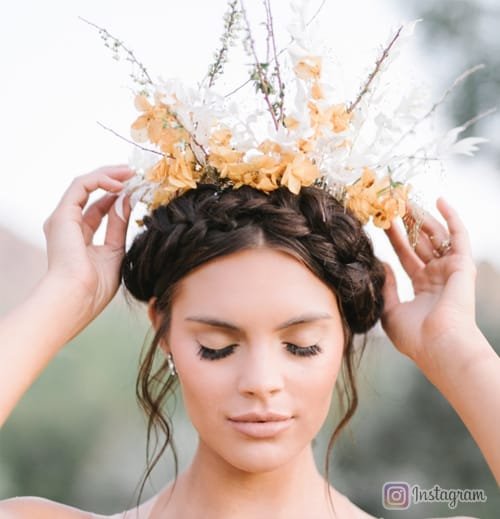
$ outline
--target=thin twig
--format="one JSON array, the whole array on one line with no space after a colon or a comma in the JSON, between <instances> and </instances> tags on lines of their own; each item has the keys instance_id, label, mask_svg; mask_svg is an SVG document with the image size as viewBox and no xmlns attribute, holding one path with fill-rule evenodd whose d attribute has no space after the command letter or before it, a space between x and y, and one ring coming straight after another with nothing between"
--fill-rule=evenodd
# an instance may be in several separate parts
<instances>
[{"instance_id":1,"label":"thin twig","mask_svg":"<svg viewBox=\"0 0 500 519\"><path fill-rule=\"evenodd\" d=\"M206 160L208 158L208 154L204 147L199 143L194 135L190 132L186 128L182 123L175 112L170 109L168 109L168 113L172 116L177 124L187 133L194 144L198 146L204 155ZM192 146L189 142L188 145L193 152L196 158L196 154L195 154ZM197 120L196 122L196 127L197 125Z\"/></svg>"},{"instance_id":2,"label":"thin twig","mask_svg":"<svg viewBox=\"0 0 500 519\"><path fill-rule=\"evenodd\" d=\"M271 43L270 45L271 32L271 28L267 3L267 0L263 0L263 4L266 11L266 29L267 33L266 38L266 63L270 63L270 51Z\"/></svg>"},{"instance_id":3,"label":"thin twig","mask_svg":"<svg viewBox=\"0 0 500 519\"><path fill-rule=\"evenodd\" d=\"M268 82L258 58L255 47L255 43L251 33L251 29L246 10L244 6L243 0L240 0L241 9L247 28L248 37L250 45L251 50L255 61L256 68L259 78L261 85L263 86L262 91L265 100L274 123L275 129L278 130L279 124L277 120L265 86L270 82Z\"/></svg>"},{"instance_id":4,"label":"thin twig","mask_svg":"<svg viewBox=\"0 0 500 519\"><path fill-rule=\"evenodd\" d=\"M236 87L231 91L224 95L225 98L229 97L237 92L241 89L245 87L246 85L252 81L251 77L243 83ZM308 27L320 13L326 3L327 0L323 0L319 7L313 16L306 23L306 27ZM270 61L270 64L278 58L282 54L286 51L293 42L294 38L292 37L286 46L278 52L276 58Z\"/></svg>"},{"instance_id":5,"label":"thin twig","mask_svg":"<svg viewBox=\"0 0 500 519\"><path fill-rule=\"evenodd\" d=\"M278 121L281 122L283 121L284 111L284 96L283 85L281 77L279 63L277 53L273 21L270 0L264 0L265 3L268 22L269 27L268 32L271 37L272 46L275 65L276 76L278 81L279 99L279 105L280 109L278 117Z\"/></svg>"},{"instance_id":6,"label":"thin twig","mask_svg":"<svg viewBox=\"0 0 500 519\"><path fill-rule=\"evenodd\" d=\"M323 0L319 7L315 13L311 18L306 24L306 26L309 26L315 19L320 13L326 3L327 0Z\"/></svg>"},{"instance_id":7,"label":"thin twig","mask_svg":"<svg viewBox=\"0 0 500 519\"><path fill-rule=\"evenodd\" d=\"M226 58L228 47L227 47L231 38L231 33L237 21L238 15L236 8L237 0L233 0L232 2L229 2L229 10L227 14L226 26L221 39L222 46L216 54L216 60L209 71L208 76L210 78L208 88L212 87L218 74L221 72L223 63ZM204 78L203 83L206 78Z\"/></svg>"},{"instance_id":8,"label":"thin twig","mask_svg":"<svg viewBox=\"0 0 500 519\"><path fill-rule=\"evenodd\" d=\"M401 25L395 35L387 46L383 51L381 56L377 61L374 69L370 74L365 84L360 93L356 99L347 109L347 113L353 112L356 107L368 91L371 84L378 73L383 63L389 55L390 51L395 43L399 37L403 28Z\"/></svg>"},{"instance_id":9,"label":"thin twig","mask_svg":"<svg viewBox=\"0 0 500 519\"><path fill-rule=\"evenodd\" d=\"M497 107L496 106L486 110L470 119L461 125L462 129L462 132L480 120L496 112L497 111Z\"/></svg>"},{"instance_id":10,"label":"thin twig","mask_svg":"<svg viewBox=\"0 0 500 519\"><path fill-rule=\"evenodd\" d=\"M159 155L163 157L165 156L165 154L161 152L144 147L133 141L117 133L117 132L101 123L97 120L97 124L107 131L108 131L114 135L128 143L133 145L138 148L144 151Z\"/></svg>"},{"instance_id":11,"label":"thin twig","mask_svg":"<svg viewBox=\"0 0 500 519\"><path fill-rule=\"evenodd\" d=\"M406 131L392 147L389 152L390 153L398 147L408 136L414 132L418 125L433 115L436 110L447 98L456 87L459 84L472 74L485 67L481 64L468 69L458 76L448 88L437 102L435 102L426 114L416 121L414 123L407 132ZM465 123L467 127L471 124L469 121Z\"/></svg>"},{"instance_id":12,"label":"thin twig","mask_svg":"<svg viewBox=\"0 0 500 519\"><path fill-rule=\"evenodd\" d=\"M127 53L132 63L136 64L139 68L145 78L147 83L154 85L145 67L136 57L132 50L125 46L123 42L112 35L105 29L86 19L82 17L77 17L82 21L95 28L103 35L112 39L120 47Z\"/></svg>"},{"instance_id":13,"label":"thin twig","mask_svg":"<svg viewBox=\"0 0 500 519\"><path fill-rule=\"evenodd\" d=\"M479 70L484 68L486 66L483 64L479 64L466 70L455 79L451 85L443 94L439 100L435 102L426 115L420 120L415 123L413 128L422 121L426 119L432 115L436 110L447 98L458 85L471 75Z\"/></svg>"}]
</instances>

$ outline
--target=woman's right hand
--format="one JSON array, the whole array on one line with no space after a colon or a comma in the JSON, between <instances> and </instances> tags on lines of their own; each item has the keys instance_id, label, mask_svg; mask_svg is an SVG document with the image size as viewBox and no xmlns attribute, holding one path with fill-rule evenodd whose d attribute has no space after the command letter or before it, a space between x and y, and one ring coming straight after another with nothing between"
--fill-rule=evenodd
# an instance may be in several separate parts
<instances>
[{"instance_id":1,"label":"woman's right hand","mask_svg":"<svg viewBox=\"0 0 500 519\"><path fill-rule=\"evenodd\" d=\"M125 250L126 233L131 210L128 197L124 201L124 221L118 216L113 207L118 192L124 187L123 182L133 176L133 172L126 166L107 166L75 178L64 194L56 208L45 222L43 227L47 244L48 268L46 279L65 289L64 293L74 301L81 303L82 314L78 316L88 323L94 319L112 299L118 288L120 280L120 266ZM108 217L104 245L93 245L94 236L106 214ZM85 209L91 193L99 188L108 192Z\"/></svg>"}]
</instances>

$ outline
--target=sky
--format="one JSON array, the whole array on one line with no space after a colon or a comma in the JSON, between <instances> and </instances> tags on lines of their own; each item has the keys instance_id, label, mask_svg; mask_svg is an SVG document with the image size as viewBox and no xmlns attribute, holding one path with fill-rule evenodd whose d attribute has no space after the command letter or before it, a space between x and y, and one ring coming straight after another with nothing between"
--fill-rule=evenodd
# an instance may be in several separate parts
<instances>
[{"instance_id":1,"label":"sky","mask_svg":"<svg viewBox=\"0 0 500 519\"><path fill-rule=\"evenodd\" d=\"M125 42L145 64L154 77L179 77L195 82L204 76L222 29L221 21L226 5L226 0L166 0L160 1L100 0L47 1L19 0L9 4L0 21L0 55L3 69L0 102L1 123L0 128L1 155L0 224L39 246L44 246L42 226L73 177L92 170L102 165L127 162L131 149L129 145L98 126L98 121L126 136L135 115L128 63L114 61L95 30L78 18L83 17L105 28ZM487 223L487 217L496 212L500 189L500 176L480 155L474 158L464 157L451 164L446 180L431 179L430 197L444 194L459 210L470 231L475 259L491 261L500 267L500 251L495 226ZM324 19L324 37L333 48L348 56L352 73L361 77L372 64L374 52L404 18L389 1L352 0L348 2L327 0L321 15ZM415 44L408 49L408 60L425 67L428 59ZM273 1L275 20L287 19L287 1ZM381 256L386 255L381 238Z\"/></svg>"}]
</instances>

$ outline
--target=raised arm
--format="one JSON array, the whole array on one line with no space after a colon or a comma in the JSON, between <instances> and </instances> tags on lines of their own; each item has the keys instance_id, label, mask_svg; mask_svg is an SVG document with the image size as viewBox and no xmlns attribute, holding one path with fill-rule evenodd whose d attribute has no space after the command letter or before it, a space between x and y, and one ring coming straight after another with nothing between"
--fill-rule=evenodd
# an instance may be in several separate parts
<instances>
[{"instance_id":1,"label":"raised arm","mask_svg":"<svg viewBox=\"0 0 500 519\"><path fill-rule=\"evenodd\" d=\"M112 208L116 197L115 193L122 189L124 181L133 174L126 166L104 167L75 179L65 193L54 211L43 225L47 243L48 271L29 297L0 319L0 426L3 424L18 401L49 362L64 345L76 335L100 313L116 293L119 283L119 268L124 252L127 223L130 213L129 203L125 204L125 221L121 220ZM96 231L106 214L108 218L104 245L97 246L92 243ZM99 188L109 192L85 209L90 193Z\"/></svg>"},{"instance_id":2,"label":"raised arm","mask_svg":"<svg viewBox=\"0 0 500 519\"><path fill-rule=\"evenodd\" d=\"M386 307L382 322L387 334L399 351L410 357L450 403L465 424L484 456L496 480L500 485L500 359L479 329L475 320L475 285L476 269L472 259L467 231L456 212L441 199L438 203L438 208L447 222L448 230L430 215L425 215L416 250L412 249L403 233L394 226L388 231L388 235L404 269L412 281L415 296L412 301L401 303L398 298L394 276L389 267L385 290Z\"/></svg>"}]
</instances>

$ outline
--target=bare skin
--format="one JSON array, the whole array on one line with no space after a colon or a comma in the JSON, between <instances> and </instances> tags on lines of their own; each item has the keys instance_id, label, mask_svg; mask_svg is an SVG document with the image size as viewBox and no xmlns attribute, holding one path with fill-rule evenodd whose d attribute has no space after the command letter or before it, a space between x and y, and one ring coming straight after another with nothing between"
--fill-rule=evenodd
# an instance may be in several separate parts
<instances>
[{"instance_id":1,"label":"bare skin","mask_svg":"<svg viewBox=\"0 0 500 519\"><path fill-rule=\"evenodd\" d=\"M176 321L163 345L174 357L191 418L200 435L200 444L190 467L179 478L174 491L169 483L160 493L137 509L111 517L144 518L207 517L207 509L222 519L230 506L240 517L301 518L316 510L318 518L334 518L324 492L324 483L311 458L310 443L322 421L338 371L341 356L336 303L320 281L294 259L276 251L257 249L208 263L187 278L174 309ZM419 247L414 252L396 226L387 233L415 289L415 299L400 304L391 270L385 288L386 308L382 324L397 349L413 361L456 410L480 448L495 478L500 484L500 456L496 433L500 419L500 360L477 327L474 315L474 286L475 272L466 231L457 215L443 200L437 205L447 223L447 229L431 217L426 218ZM114 196L105 196L85 210L90 193L99 187L113 194L132 173L125 166L102 168L75 180L45 225L49 271L30 297L0 320L0 424L4 422L23 394L60 349L101 312L118 290L118 268L124 252L126 226L112 210ZM227 419L233 414L254 409L250 405L292 414L292 426L272 439L249 439L233 429ZM0 517L46 517L55 518L98 517L86 512L38 498L19 498L0 501ZM205 287L206 295L198 300L197 312L216 311L216 317L240 324L240 336L230 336L184 320L188 310L195 310L192 296ZM315 309L331 316L319 325L306 325L275 332L276 325L310 308L311 300L322 306ZM225 404L204 414L198 403L204 383L219 374L233 372L235 377L216 377L223 382L210 390ZM193 339L211 341L210 348L220 348L237 341L235 352L223 359L211 361L197 357ZM337 519L371 517L331 488ZM211 306L206 306L212 284L223 271L239 283L240 297L228 290L218 290L215 307L212 290ZM323 343L322 353L313 357L296 357L284 346L288 341L304 348L314 342ZM92 246L93 237L104 216L109 214L105 246ZM453 246L443 257L435 257L432 250L449 235ZM254 286L276 283L264 296ZM305 405L317 402L310 413L304 413ZM312 393L303 394L313 381L317 381ZM48 320L60 323L59 327L45 327ZM241 276L240 265L254 275ZM305 379L309 385L295 389ZM476 404L480 397L482 403L481 412ZM154 325L157 317L149 312ZM130 212L126 204L126 220Z\"/></svg>"}]
</instances>

